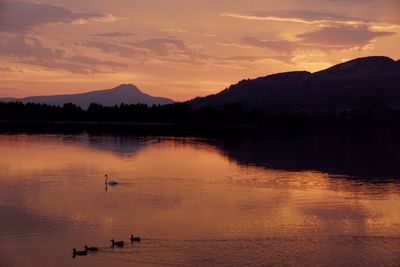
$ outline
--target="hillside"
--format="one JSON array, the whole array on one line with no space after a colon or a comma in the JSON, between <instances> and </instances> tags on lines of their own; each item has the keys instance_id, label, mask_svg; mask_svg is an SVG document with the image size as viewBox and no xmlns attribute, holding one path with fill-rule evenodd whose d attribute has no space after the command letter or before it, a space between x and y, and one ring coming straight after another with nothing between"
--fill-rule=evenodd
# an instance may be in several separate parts
<instances>
[{"instance_id":1,"label":"hillside","mask_svg":"<svg viewBox=\"0 0 400 267\"><path fill-rule=\"evenodd\" d=\"M249 80L244 80L214 95L194 99L188 102L193 108L212 107L221 107L228 103L240 103L245 110L260 110L274 112L300 112L314 110L318 112L329 109L362 109L400 108L400 61L395 61L386 57L367 57L349 61L315 73L304 72L292 72L276 74Z\"/></svg>"}]
</instances>

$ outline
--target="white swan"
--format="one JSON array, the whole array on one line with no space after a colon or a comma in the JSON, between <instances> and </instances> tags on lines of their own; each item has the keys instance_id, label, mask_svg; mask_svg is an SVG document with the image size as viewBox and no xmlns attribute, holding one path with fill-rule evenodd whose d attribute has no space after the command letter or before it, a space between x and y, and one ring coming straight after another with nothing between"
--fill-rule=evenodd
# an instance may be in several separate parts
<instances>
[{"instance_id":1,"label":"white swan","mask_svg":"<svg viewBox=\"0 0 400 267\"><path fill-rule=\"evenodd\" d=\"M108 185L117 185L118 184L117 181L113 180L108 180L108 176L106 173L105 178L105 184Z\"/></svg>"}]
</instances>

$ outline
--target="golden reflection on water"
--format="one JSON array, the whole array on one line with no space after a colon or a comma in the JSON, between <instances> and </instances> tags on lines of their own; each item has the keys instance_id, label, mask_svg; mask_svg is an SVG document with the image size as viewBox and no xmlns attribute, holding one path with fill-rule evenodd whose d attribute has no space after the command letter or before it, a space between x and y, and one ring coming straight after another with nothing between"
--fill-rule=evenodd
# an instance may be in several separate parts
<instances>
[{"instance_id":1,"label":"golden reflection on water","mask_svg":"<svg viewBox=\"0 0 400 267\"><path fill-rule=\"evenodd\" d=\"M187 257L189 261L179 263L185 265L194 261L186 246L209 254L212 246L222 254L231 249L240 254L249 246L249 253L242 258L250 261L255 248L273 246L288 249L287 255L271 251L270 263L274 262L273 254L280 255L295 263L299 250L314 259L308 250L316 244L320 246L317 250L335 263L328 251L343 243L350 244L360 241L345 238L362 237L383 237L394 238L397 243L400 236L400 191L397 183L373 184L313 171L303 171L293 172L239 164L215 147L194 139L171 139L155 138L124 140L117 138L96 138L89 136L29 135L1 135L0 140L0 193L0 210L15 210L16 215L1 214L10 222L0 225L2 238L16 245L26 244L44 238L54 241L57 247L55 254L63 260L60 266L70 266L69 260L63 253L84 243L108 245L108 240L126 238L133 232L144 237L144 247L138 257L143 256L142 263L150 264L146 260L157 258L160 263L179 264L178 260ZM48 251L47 243L21 258L34 259L46 266L52 266L39 255ZM119 182L118 186L105 188L103 176L107 173ZM219 240L242 240L239 247L220 247ZM129 254L117 259L111 258L110 262L118 260L118 264L133 263ZM87 264L105 264L100 257L92 257ZM353 253L363 253L372 247L367 241L363 241L365 248ZM212 242L206 248L197 241ZM10 251L10 246L0 245L4 251ZM183 245L183 240L194 240L191 244ZM165 245L165 250L150 253ZM14 221L27 220L15 226ZM344 237L338 241L329 237ZM337 255L336 263L344 255ZM265 243L263 238L272 239ZM13 251L17 258L18 251Z\"/></svg>"}]
</instances>

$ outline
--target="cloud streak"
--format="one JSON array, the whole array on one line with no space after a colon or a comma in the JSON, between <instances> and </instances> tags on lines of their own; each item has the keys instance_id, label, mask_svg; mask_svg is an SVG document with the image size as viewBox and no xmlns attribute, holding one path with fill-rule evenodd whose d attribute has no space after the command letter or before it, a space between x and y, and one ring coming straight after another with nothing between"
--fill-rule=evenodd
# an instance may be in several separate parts
<instances>
[{"instance_id":1,"label":"cloud streak","mask_svg":"<svg viewBox=\"0 0 400 267\"><path fill-rule=\"evenodd\" d=\"M379 21L373 21L355 17L340 15L334 13L324 12L309 11L303 10L282 10L284 11L266 12L251 12L243 13L229 12L221 13L220 16L231 18L247 20L260 21L280 22L293 23L299 23L309 25L314 25L324 27L328 25L360 26L365 25L375 27L383 27L400 28L400 25L391 22Z\"/></svg>"},{"instance_id":2,"label":"cloud streak","mask_svg":"<svg viewBox=\"0 0 400 267\"><path fill-rule=\"evenodd\" d=\"M135 48L129 46L118 44L120 43L107 42L100 40L87 40L80 43L84 45L84 46L98 49L105 53L113 53L125 58L143 57L147 54L145 52Z\"/></svg>"},{"instance_id":3,"label":"cloud streak","mask_svg":"<svg viewBox=\"0 0 400 267\"><path fill-rule=\"evenodd\" d=\"M106 42L102 40L98 40L94 39L80 42L84 45L88 47L96 48L106 53L112 53L117 54L122 57L126 57L145 56L149 57L153 55L154 56L163 57L168 56L179 53L184 53L189 52L187 48L184 41L179 39L173 38L154 38L150 39L139 40L134 42L130 41L120 42L117 41L113 42Z\"/></svg>"},{"instance_id":4,"label":"cloud streak","mask_svg":"<svg viewBox=\"0 0 400 267\"><path fill-rule=\"evenodd\" d=\"M370 43L375 39L381 37L393 35L395 33L389 32L379 32L371 31L365 26L353 27L346 26L342 27L325 27L315 31L297 35L301 42L307 45L318 46L326 48L346 48L358 46L361 47L366 45Z\"/></svg>"},{"instance_id":5,"label":"cloud streak","mask_svg":"<svg viewBox=\"0 0 400 267\"><path fill-rule=\"evenodd\" d=\"M15 69L8 67L4 67L0 66L0 72L7 73L21 73L24 71Z\"/></svg>"},{"instance_id":6,"label":"cloud streak","mask_svg":"<svg viewBox=\"0 0 400 267\"><path fill-rule=\"evenodd\" d=\"M180 52L178 53L180 53L188 51L185 44L182 40L173 38L155 38L153 39L148 39L136 42L137 43L129 43L132 45L136 47L143 48L149 50L153 53L159 56L166 56L172 53Z\"/></svg>"},{"instance_id":7,"label":"cloud streak","mask_svg":"<svg viewBox=\"0 0 400 267\"><path fill-rule=\"evenodd\" d=\"M63 57L63 51L59 49L53 49L44 47L40 39L36 37L31 36L19 35L8 35L2 34L0 41L0 55L21 59L35 59L50 60L59 59Z\"/></svg>"},{"instance_id":8,"label":"cloud streak","mask_svg":"<svg viewBox=\"0 0 400 267\"><path fill-rule=\"evenodd\" d=\"M54 49L44 46L42 42L39 38L33 36L8 34L2 34L0 41L0 58L6 58L15 62L25 64L44 67L46 68L63 70L68 72L86 74L110 72L114 72L125 67L125 65L116 62L106 61L79 55L72 56L66 55L65 51L58 49Z\"/></svg>"},{"instance_id":9,"label":"cloud streak","mask_svg":"<svg viewBox=\"0 0 400 267\"><path fill-rule=\"evenodd\" d=\"M261 47L268 48L275 51L282 53L290 53L294 51L299 46L294 42L283 40L261 40L255 37L246 37L242 38L241 43L255 47Z\"/></svg>"},{"instance_id":10,"label":"cloud streak","mask_svg":"<svg viewBox=\"0 0 400 267\"><path fill-rule=\"evenodd\" d=\"M45 24L68 23L83 24L90 21L105 22L112 22L118 20L118 18L111 15L107 15L98 13L87 13L75 12L60 6L41 3L35 3L19 1L0 1L0 32L26 32L37 26Z\"/></svg>"},{"instance_id":11,"label":"cloud streak","mask_svg":"<svg viewBox=\"0 0 400 267\"><path fill-rule=\"evenodd\" d=\"M342 25L334 27L324 27L317 30L296 35L297 41L279 40L264 40L254 37L245 37L241 39L241 44L248 46L263 48L267 48L281 53L290 55L297 49L317 49L325 51L347 49L361 47L368 45L378 38L388 36L394 35L394 32L380 31L372 31L366 26L353 26Z\"/></svg>"},{"instance_id":12,"label":"cloud streak","mask_svg":"<svg viewBox=\"0 0 400 267\"><path fill-rule=\"evenodd\" d=\"M154 38L132 41L125 41L117 40L107 41L97 38L77 42L77 44L88 48L93 48L101 51L107 54L114 54L119 56L122 58L140 62L142 64L151 61L155 62L158 61L168 62L172 64L177 63L181 63L193 65L204 64L206 60L211 60L211 57L205 54L190 48L186 45L184 40L171 37L166 38Z\"/></svg>"},{"instance_id":13,"label":"cloud streak","mask_svg":"<svg viewBox=\"0 0 400 267\"><path fill-rule=\"evenodd\" d=\"M98 37L128 37L136 35L134 33L126 32L107 32L103 33L93 34L93 36Z\"/></svg>"},{"instance_id":14,"label":"cloud streak","mask_svg":"<svg viewBox=\"0 0 400 267\"><path fill-rule=\"evenodd\" d=\"M229 12L220 14L221 16L247 20L266 21L283 22L287 22L307 24L324 24L333 23L349 25L358 25L365 22L363 20L344 16L340 16L332 13L320 12L304 11L299 10L295 11L266 12L262 12L238 13L233 13Z\"/></svg>"}]
</instances>

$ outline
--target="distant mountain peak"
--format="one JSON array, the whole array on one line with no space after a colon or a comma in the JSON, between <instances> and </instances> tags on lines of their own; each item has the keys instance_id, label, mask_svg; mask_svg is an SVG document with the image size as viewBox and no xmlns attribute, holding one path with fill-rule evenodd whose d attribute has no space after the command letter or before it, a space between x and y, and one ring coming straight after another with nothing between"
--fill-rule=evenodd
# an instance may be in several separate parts
<instances>
[{"instance_id":1,"label":"distant mountain peak","mask_svg":"<svg viewBox=\"0 0 400 267\"><path fill-rule=\"evenodd\" d=\"M139 90L139 88L132 84L121 84L115 88L74 94L73 94L42 96L33 96L20 99L12 99L2 98L1 101L9 102L10 101L18 101L26 103L37 103L61 106L66 103L71 103L82 107L83 108L88 108L91 103L95 103L107 106L120 105L121 103L128 104L135 104L160 105L175 103L170 99L162 97L154 97Z\"/></svg>"},{"instance_id":2,"label":"distant mountain peak","mask_svg":"<svg viewBox=\"0 0 400 267\"><path fill-rule=\"evenodd\" d=\"M113 89L111 90L124 91L131 91L142 92L133 84L120 84L120 85L116 87Z\"/></svg>"}]
</instances>

